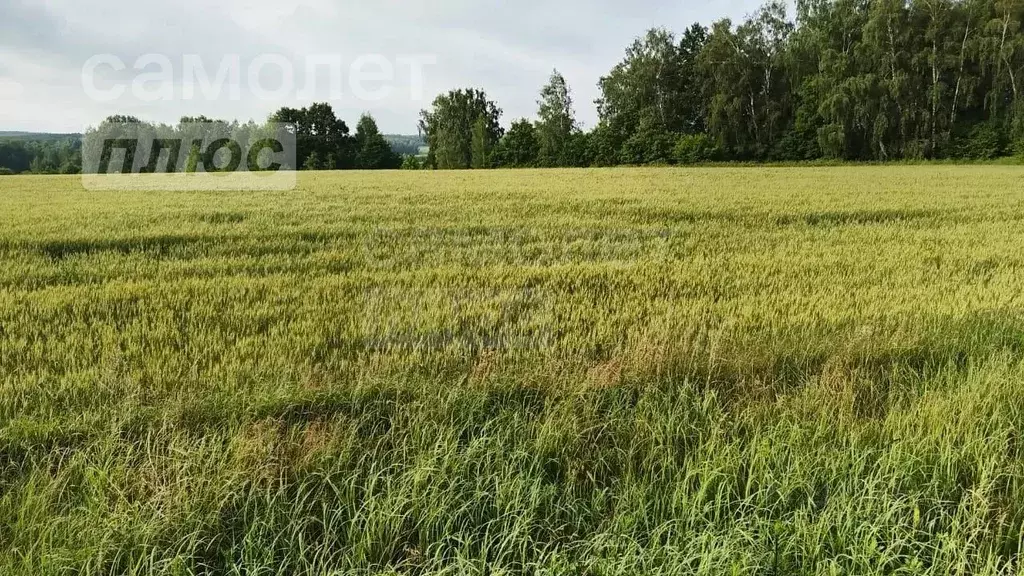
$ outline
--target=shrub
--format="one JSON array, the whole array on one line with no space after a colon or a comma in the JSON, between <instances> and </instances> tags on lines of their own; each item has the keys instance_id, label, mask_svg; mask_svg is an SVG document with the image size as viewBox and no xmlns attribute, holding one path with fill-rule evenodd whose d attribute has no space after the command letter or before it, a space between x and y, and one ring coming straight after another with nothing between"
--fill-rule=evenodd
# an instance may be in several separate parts
<instances>
[{"instance_id":1,"label":"shrub","mask_svg":"<svg viewBox=\"0 0 1024 576\"><path fill-rule=\"evenodd\" d=\"M714 159L716 153L714 144L710 136L704 133L699 134L683 135L677 140L673 150L673 157L678 164L695 164L709 161Z\"/></svg>"},{"instance_id":2,"label":"shrub","mask_svg":"<svg viewBox=\"0 0 1024 576\"><path fill-rule=\"evenodd\" d=\"M960 158L977 159L992 159L1003 155L1004 148L1002 131L995 122L986 122L972 127L965 137L959 138L955 147L955 155ZM1024 150L1014 150L1023 154Z\"/></svg>"},{"instance_id":3,"label":"shrub","mask_svg":"<svg viewBox=\"0 0 1024 576\"><path fill-rule=\"evenodd\" d=\"M818 145L821 150L824 157L830 159L837 159L843 157L845 150L845 131L843 126L839 124L829 124L818 129Z\"/></svg>"},{"instance_id":4,"label":"shrub","mask_svg":"<svg viewBox=\"0 0 1024 576\"><path fill-rule=\"evenodd\" d=\"M4 167L0 167L0 176L3 176L14 175L14 171L9 168Z\"/></svg>"},{"instance_id":5,"label":"shrub","mask_svg":"<svg viewBox=\"0 0 1024 576\"><path fill-rule=\"evenodd\" d=\"M903 158L907 160L923 160L932 157L931 145L929 141L925 139L910 139L905 144L903 152Z\"/></svg>"}]
</instances>

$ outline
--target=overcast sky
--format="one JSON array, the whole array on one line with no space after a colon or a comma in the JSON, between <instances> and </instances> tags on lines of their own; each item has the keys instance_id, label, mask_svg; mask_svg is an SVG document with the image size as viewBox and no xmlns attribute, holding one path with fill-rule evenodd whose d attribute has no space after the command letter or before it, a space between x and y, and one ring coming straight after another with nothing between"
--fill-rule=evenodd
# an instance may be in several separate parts
<instances>
[{"instance_id":1,"label":"overcast sky","mask_svg":"<svg viewBox=\"0 0 1024 576\"><path fill-rule=\"evenodd\" d=\"M679 33L695 20L706 24L725 15L737 19L754 11L760 0L371 0L364 1L320 0L135 0L0 0L0 130L78 132L112 114L121 113L173 124L183 115L205 115L220 118L263 121L276 107L304 105L314 100L330 100L339 116L353 126L361 112L372 112L384 132L415 133L418 113L438 93L456 87L481 87L504 109L503 123L535 113L537 93L555 67L565 75L574 93L578 117L587 127L596 123L597 80L620 60L628 43L651 26L664 26ZM238 98L232 96L230 79L218 97L210 100L198 87L192 98L185 98L184 55L197 55L212 80L225 57L237 55L241 64ZM294 87L271 99L250 90L249 64L263 54L282 55L295 69ZM171 100L144 101L133 94L132 81L140 74L161 72L156 64L139 71L131 68L145 54L164 54L172 64ZM359 98L352 89L352 64L362 55L380 55L394 67L394 80L363 81L362 87L379 95ZM105 94L124 84L126 92L117 100L97 101L83 87L83 67L91 56L111 54L127 64L121 72L108 65L97 66L92 82ZM328 68L318 67L316 93L304 93L306 62L322 56L342 62L341 91L332 90ZM411 56L436 62L424 65L422 98L415 98L413 69L398 58ZM285 87L279 68L268 64L259 79L266 91ZM155 81L142 85L153 95L163 84ZM372 61L362 72L381 71Z\"/></svg>"}]
</instances>

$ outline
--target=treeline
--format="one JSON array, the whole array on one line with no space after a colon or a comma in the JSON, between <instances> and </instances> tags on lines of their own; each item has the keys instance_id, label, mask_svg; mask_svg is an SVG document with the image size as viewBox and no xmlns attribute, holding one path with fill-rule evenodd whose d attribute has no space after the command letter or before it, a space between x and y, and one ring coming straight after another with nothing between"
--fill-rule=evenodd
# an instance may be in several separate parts
<instances>
[{"instance_id":1,"label":"treeline","mask_svg":"<svg viewBox=\"0 0 1024 576\"><path fill-rule=\"evenodd\" d=\"M573 114L573 102L563 77L556 71L541 92L536 120L516 120L506 132L500 125L501 109L480 90L458 90L439 96L420 118L431 148L427 163L436 168L599 165L739 161L982 159L1024 153L1024 106L1019 95L1024 79L1024 0L798 0L794 19L789 17L784 2L771 2L737 25L725 18L708 28L695 24L678 35L664 29L654 29L628 47L624 59L599 81L598 126L583 132Z\"/></svg>"},{"instance_id":2,"label":"treeline","mask_svg":"<svg viewBox=\"0 0 1024 576\"><path fill-rule=\"evenodd\" d=\"M368 170L400 168L403 158L395 153L380 131L372 116L365 114L361 117L353 134L347 124L337 117L332 107L325 103L316 103L304 108L281 108L270 116L264 125L251 121L244 123L213 119L203 116L181 118L177 126L151 124L133 117L113 116L86 132L85 139L86 146L102 146L105 141L121 137L123 125L130 124L133 135L143 135L153 139L182 139L188 141L204 137L208 140L223 138L245 145L275 135L277 124L288 124L294 133L296 148L295 166L284 166L285 169L320 170L364 169ZM185 165L191 169L200 162L208 163L210 159L200 157L201 150L191 149ZM90 158L101 158L102 150L85 150Z\"/></svg>"},{"instance_id":3,"label":"treeline","mask_svg":"<svg viewBox=\"0 0 1024 576\"><path fill-rule=\"evenodd\" d=\"M75 174L81 172L81 138L70 137L32 140L24 138L0 138L0 175L29 172L43 174Z\"/></svg>"},{"instance_id":4,"label":"treeline","mask_svg":"<svg viewBox=\"0 0 1024 576\"><path fill-rule=\"evenodd\" d=\"M678 34L662 28L650 30L626 49L624 59L599 81L598 124L587 131L577 122L570 88L557 69L540 92L536 119L517 119L505 130L500 107L480 89L461 89L442 94L421 115L419 126L430 151L421 162L418 141L400 142L400 155L366 115L358 122L354 135L326 103L299 109L282 108L269 119L296 125L300 169L453 168L600 166L627 164L689 164L716 161L746 161L981 159L1024 154L1024 33L1024 0L797 0L795 15L788 15L785 2L774 0L738 24L724 18L708 27L695 24ZM12 171L66 172L82 165L73 141L34 143L0 141L0 166Z\"/></svg>"},{"instance_id":5,"label":"treeline","mask_svg":"<svg viewBox=\"0 0 1024 576\"><path fill-rule=\"evenodd\" d=\"M364 114L357 123L355 133L351 135L348 125L336 116L331 106L326 103L318 103L302 109L282 108L270 116L269 123L287 123L295 126L298 168L306 170L383 169L396 169L402 166L402 156L395 152L385 137L381 134L372 115Z\"/></svg>"},{"instance_id":6,"label":"treeline","mask_svg":"<svg viewBox=\"0 0 1024 576\"><path fill-rule=\"evenodd\" d=\"M375 169L397 169L403 166L403 156L395 152L385 136L381 134L373 117L367 113L361 117L353 134L345 122L337 117L329 104L317 103L305 108L282 108L270 116L266 124L219 120L202 116L181 118L177 125L155 124L130 116L112 116L87 131L84 138L26 140L22 138L0 139L0 174L34 173L41 174L76 174L82 171L83 146L96 148L83 150L91 159L101 158L105 141L120 138L129 133L135 137L145 136L151 139L186 139L214 135L240 143L248 143L273 134L272 123L286 123L293 126L297 150L297 165L284 167L302 170ZM191 167L202 161L199 150L188 150L186 164Z\"/></svg>"}]
</instances>

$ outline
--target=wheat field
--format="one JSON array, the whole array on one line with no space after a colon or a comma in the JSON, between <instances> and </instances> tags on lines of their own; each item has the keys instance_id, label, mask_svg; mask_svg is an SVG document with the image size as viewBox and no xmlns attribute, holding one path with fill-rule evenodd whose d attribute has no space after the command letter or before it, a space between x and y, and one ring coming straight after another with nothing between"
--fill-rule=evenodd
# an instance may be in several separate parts
<instances>
[{"instance_id":1,"label":"wheat field","mask_svg":"<svg viewBox=\"0 0 1024 576\"><path fill-rule=\"evenodd\" d=\"M304 173L292 192L85 192L75 177L5 177L0 186L0 574L112 574L586 574L1022 574L1024 566L1024 170L1013 167L912 167L641 169L458 172Z\"/></svg>"}]
</instances>

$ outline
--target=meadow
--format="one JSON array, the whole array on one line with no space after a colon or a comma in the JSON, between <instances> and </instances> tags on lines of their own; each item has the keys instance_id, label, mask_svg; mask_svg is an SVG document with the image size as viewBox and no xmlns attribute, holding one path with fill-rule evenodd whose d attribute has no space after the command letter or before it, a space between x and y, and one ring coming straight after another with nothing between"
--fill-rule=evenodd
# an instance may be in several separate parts
<instances>
[{"instance_id":1,"label":"meadow","mask_svg":"<svg viewBox=\"0 0 1024 576\"><path fill-rule=\"evenodd\" d=\"M0 574L66 575L119 574L586 574L1024 574L1024 169L1013 167L909 167L624 169L451 172L303 173L292 192L85 192L78 177L8 177L0 180Z\"/></svg>"}]
</instances>

